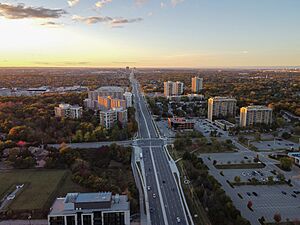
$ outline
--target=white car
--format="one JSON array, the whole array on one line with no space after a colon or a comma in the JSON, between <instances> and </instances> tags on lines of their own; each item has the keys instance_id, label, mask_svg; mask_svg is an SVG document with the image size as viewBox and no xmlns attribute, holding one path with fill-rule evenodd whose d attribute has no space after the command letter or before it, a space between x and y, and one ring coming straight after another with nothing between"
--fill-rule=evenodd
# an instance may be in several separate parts
<instances>
[{"instance_id":1,"label":"white car","mask_svg":"<svg viewBox=\"0 0 300 225\"><path fill-rule=\"evenodd\" d=\"M13 200L15 197L15 195L9 195L8 197L7 195L7 200Z\"/></svg>"},{"instance_id":2,"label":"white car","mask_svg":"<svg viewBox=\"0 0 300 225\"><path fill-rule=\"evenodd\" d=\"M177 222L178 223L182 222L181 221L179 217L176 218Z\"/></svg>"},{"instance_id":3,"label":"white car","mask_svg":"<svg viewBox=\"0 0 300 225\"><path fill-rule=\"evenodd\" d=\"M150 191L151 189L151 187L149 186L147 186L147 190Z\"/></svg>"},{"instance_id":4,"label":"white car","mask_svg":"<svg viewBox=\"0 0 300 225\"><path fill-rule=\"evenodd\" d=\"M156 194L154 192L153 194L153 198L156 198Z\"/></svg>"}]
</instances>

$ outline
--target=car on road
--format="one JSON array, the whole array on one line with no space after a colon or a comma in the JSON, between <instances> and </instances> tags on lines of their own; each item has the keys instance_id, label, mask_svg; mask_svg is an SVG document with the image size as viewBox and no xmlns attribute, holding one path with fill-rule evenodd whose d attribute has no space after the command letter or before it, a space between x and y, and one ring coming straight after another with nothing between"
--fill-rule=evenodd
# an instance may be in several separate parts
<instances>
[{"instance_id":1,"label":"car on road","mask_svg":"<svg viewBox=\"0 0 300 225\"><path fill-rule=\"evenodd\" d=\"M178 223L182 222L181 221L179 217L176 218L177 222Z\"/></svg>"},{"instance_id":2,"label":"car on road","mask_svg":"<svg viewBox=\"0 0 300 225\"><path fill-rule=\"evenodd\" d=\"M152 196L154 198L156 198L156 194L154 192Z\"/></svg>"},{"instance_id":3,"label":"car on road","mask_svg":"<svg viewBox=\"0 0 300 225\"><path fill-rule=\"evenodd\" d=\"M252 192L254 196L258 197L257 196L259 195L255 192Z\"/></svg>"},{"instance_id":4,"label":"car on road","mask_svg":"<svg viewBox=\"0 0 300 225\"><path fill-rule=\"evenodd\" d=\"M246 172L242 172L242 176L246 176L247 175Z\"/></svg>"},{"instance_id":5,"label":"car on road","mask_svg":"<svg viewBox=\"0 0 300 225\"><path fill-rule=\"evenodd\" d=\"M150 191L151 189L151 187L149 186L147 186L147 190Z\"/></svg>"},{"instance_id":6,"label":"car on road","mask_svg":"<svg viewBox=\"0 0 300 225\"><path fill-rule=\"evenodd\" d=\"M300 194L300 191L295 191L297 190L293 191L295 194Z\"/></svg>"},{"instance_id":7,"label":"car on road","mask_svg":"<svg viewBox=\"0 0 300 225\"><path fill-rule=\"evenodd\" d=\"M287 193L285 191L281 191L282 194L286 195Z\"/></svg>"},{"instance_id":8,"label":"car on road","mask_svg":"<svg viewBox=\"0 0 300 225\"><path fill-rule=\"evenodd\" d=\"M246 195L251 196L251 193L249 192L246 193L248 194Z\"/></svg>"}]
</instances>

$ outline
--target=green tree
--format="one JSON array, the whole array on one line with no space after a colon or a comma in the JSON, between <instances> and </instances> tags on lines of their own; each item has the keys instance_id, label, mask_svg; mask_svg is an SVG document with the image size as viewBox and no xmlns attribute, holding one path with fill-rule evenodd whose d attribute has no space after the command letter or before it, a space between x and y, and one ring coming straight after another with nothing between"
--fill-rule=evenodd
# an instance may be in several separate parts
<instances>
[{"instance_id":1,"label":"green tree","mask_svg":"<svg viewBox=\"0 0 300 225\"><path fill-rule=\"evenodd\" d=\"M236 183L240 183L241 182L241 178L238 176L236 176L235 175L234 180Z\"/></svg>"},{"instance_id":2,"label":"green tree","mask_svg":"<svg viewBox=\"0 0 300 225\"><path fill-rule=\"evenodd\" d=\"M281 220L281 215L279 213L275 213L273 219L274 217L274 221L277 223L279 223Z\"/></svg>"},{"instance_id":3,"label":"green tree","mask_svg":"<svg viewBox=\"0 0 300 225\"><path fill-rule=\"evenodd\" d=\"M286 171L290 171L292 167L293 164L293 160L291 158L287 157L284 157L280 159L280 165L281 169L282 169Z\"/></svg>"}]
</instances>

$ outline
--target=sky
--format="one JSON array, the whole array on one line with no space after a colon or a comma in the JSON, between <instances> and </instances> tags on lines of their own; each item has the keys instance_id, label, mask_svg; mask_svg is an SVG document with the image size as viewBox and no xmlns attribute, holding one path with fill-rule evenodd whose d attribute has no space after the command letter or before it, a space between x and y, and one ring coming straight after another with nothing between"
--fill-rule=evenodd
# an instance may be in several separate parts
<instances>
[{"instance_id":1,"label":"sky","mask_svg":"<svg viewBox=\"0 0 300 225\"><path fill-rule=\"evenodd\" d=\"M300 0L295 0L0 0L0 67L29 66L49 67L53 66L80 67L181 67L206 68L210 67L287 66L300 66Z\"/></svg>"}]
</instances>

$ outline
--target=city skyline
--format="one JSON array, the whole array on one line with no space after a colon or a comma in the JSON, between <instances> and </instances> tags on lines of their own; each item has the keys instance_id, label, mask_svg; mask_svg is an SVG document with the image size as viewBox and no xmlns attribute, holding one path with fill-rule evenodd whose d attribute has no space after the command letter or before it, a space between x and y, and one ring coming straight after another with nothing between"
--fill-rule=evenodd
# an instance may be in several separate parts
<instances>
[{"instance_id":1,"label":"city skyline","mask_svg":"<svg viewBox=\"0 0 300 225\"><path fill-rule=\"evenodd\" d=\"M8 0L0 4L0 26L3 33L0 38L0 67L28 67L121 67L125 66L136 67L186 67L198 68L221 67L257 67L300 66L300 47L299 43L300 33L296 28L299 26L300 16L298 12L300 2L295 0L283 1L279 0L249 1L240 2L236 0L220 1L214 0L210 1L204 0L195 1L189 0L99 0L68 0L59 1L29 0L24 1Z\"/></svg>"}]
</instances>

